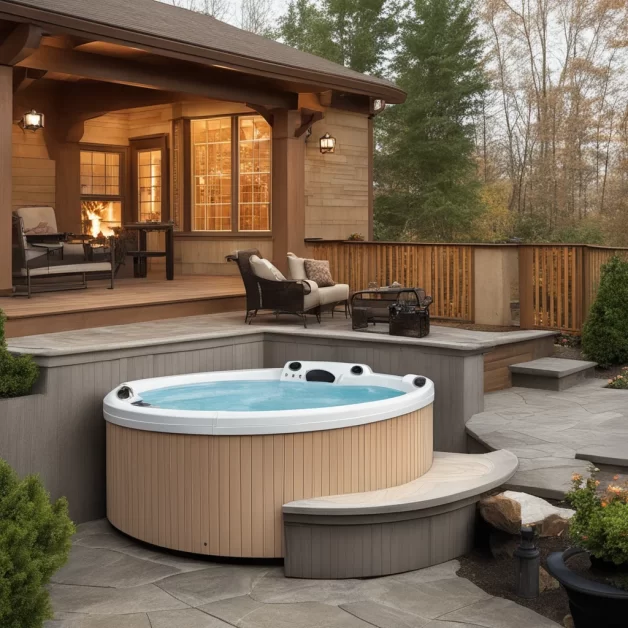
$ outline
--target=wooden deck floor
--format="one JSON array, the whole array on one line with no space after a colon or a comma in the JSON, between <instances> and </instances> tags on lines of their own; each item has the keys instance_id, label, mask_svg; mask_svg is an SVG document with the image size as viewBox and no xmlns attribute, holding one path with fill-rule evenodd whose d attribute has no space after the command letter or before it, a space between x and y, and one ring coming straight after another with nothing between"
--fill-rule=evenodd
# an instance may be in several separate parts
<instances>
[{"instance_id":1,"label":"wooden deck floor","mask_svg":"<svg viewBox=\"0 0 628 628\"><path fill-rule=\"evenodd\" d=\"M23 297L0 298L0 308L7 315L6 332L7 337L14 337L103 326L223 312L244 309L244 288L240 277L230 276L178 276L172 282L161 278L133 279L119 279L114 290L107 289L108 282L89 282L88 289L36 294L30 299Z\"/></svg>"}]
</instances>

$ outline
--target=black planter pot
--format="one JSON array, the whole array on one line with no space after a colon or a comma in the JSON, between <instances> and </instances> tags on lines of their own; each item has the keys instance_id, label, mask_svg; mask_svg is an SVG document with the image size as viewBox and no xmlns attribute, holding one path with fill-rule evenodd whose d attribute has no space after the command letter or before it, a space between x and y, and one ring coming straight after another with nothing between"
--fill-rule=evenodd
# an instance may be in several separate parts
<instances>
[{"instance_id":1,"label":"black planter pot","mask_svg":"<svg viewBox=\"0 0 628 628\"><path fill-rule=\"evenodd\" d=\"M553 553L548 557L547 566L549 573L562 584L568 594L571 613L576 628L625 628L628 624L628 591L624 591L608 585L590 580L571 570L566 563L569 558L586 551L572 547L564 552Z\"/></svg>"}]
</instances>

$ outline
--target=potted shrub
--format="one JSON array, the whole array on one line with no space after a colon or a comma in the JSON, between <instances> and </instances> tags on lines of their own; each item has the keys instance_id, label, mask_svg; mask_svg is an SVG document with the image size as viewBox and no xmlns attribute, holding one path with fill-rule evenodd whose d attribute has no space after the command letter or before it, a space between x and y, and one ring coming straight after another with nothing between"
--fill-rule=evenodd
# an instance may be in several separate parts
<instances>
[{"instance_id":1,"label":"potted shrub","mask_svg":"<svg viewBox=\"0 0 628 628\"><path fill-rule=\"evenodd\" d=\"M8 351L5 338L4 329L4 325L6 318L1 309L0 312L0 398L18 397L29 394L38 376L38 366L33 360L31 356L14 356Z\"/></svg>"},{"instance_id":2,"label":"potted shrub","mask_svg":"<svg viewBox=\"0 0 628 628\"><path fill-rule=\"evenodd\" d=\"M573 478L572 490L567 494L566 499L576 511L570 522L570 538L574 546L564 552L551 554L548 558L548 571L566 588L575 628L618 628L628 626L628 485L610 484L604 493L599 491L599 482L593 476L585 481L577 473Z\"/></svg>"},{"instance_id":3,"label":"potted shrub","mask_svg":"<svg viewBox=\"0 0 628 628\"><path fill-rule=\"evenodd\" d=\"M52 576L67 560L70 548L70 540L75 528L68 516L67 500L63 497L52 503L39 478L35 476L29 476L21 480L6 462L0 458L0 625L4 628L41 628L45 620L53 617L46 585Z\"/></svg>"}]
</instances>

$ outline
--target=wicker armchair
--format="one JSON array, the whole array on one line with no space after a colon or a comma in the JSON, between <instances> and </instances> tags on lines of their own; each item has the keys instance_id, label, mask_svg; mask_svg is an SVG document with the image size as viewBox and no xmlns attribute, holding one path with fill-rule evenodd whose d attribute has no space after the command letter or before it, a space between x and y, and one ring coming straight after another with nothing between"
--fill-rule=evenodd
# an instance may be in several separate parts
<instances>
[{"instance_id":1,"label":"wicker armchair","mask_svg":"<svg viewBox=\"0 0 628 628\"><path fill-rule=\"evenodd\" d=\"M256 255L261 258L260 252L254 248L248 250L240 250L233 254L226 256L227 261L236 262L240 271L246 291L246 308L245 323L250 323L260 310L269 310L277 314L290 314L298 316L302 319L305 327L307 327L306 313L315 314L320 324L320 311L318 299L313 293L313 289L308 282L291 280L273 281L256 276L252 269L250 261L251 256Z\"/></svg>"}]
</instances>

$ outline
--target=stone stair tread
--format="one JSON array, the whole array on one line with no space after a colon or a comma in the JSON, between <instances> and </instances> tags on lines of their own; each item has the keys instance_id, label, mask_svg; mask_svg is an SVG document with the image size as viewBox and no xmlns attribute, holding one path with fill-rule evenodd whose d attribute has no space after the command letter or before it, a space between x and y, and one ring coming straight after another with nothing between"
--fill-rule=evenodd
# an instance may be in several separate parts
<instances>
[{"instance_id":1,"label":"stone stair tread","mask_svg":"<svg viewBox=\"0 0 628 628\"><path fill-rule=\"evenodd\" d=\"M513 373L560 379L568 376L595 368L597 363L590 361L566 359L562 358L545 357L526 362L510 365L510 371Z\"/></svg>"},{"instance_id":2,"label":"stone stair tread","mask_svg":"<svg viewBox=\"0 0 628 628\"><path fill-rule=\"evenodd\" d=\"M628 467L628 447L624 444L619 445L584 445L576 450L575 458L589 461L595 464L604 464L624 467Z\"/></svg>"}]
</instances>

